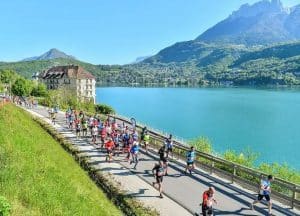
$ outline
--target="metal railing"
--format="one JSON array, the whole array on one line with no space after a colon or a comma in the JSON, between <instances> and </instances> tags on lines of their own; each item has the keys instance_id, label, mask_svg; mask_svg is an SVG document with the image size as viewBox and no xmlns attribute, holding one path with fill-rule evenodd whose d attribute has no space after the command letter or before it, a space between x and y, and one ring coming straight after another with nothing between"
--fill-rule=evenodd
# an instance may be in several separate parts
<instances>
[{"instance_id":1,"label":"metal railing","mask_svg":"<svg viewBox=\"0 0 300 216\"><path fill-rule=\"evenodd\" d=\"M199 151L196 151L196 166L204 169L212 174L216 174L228 180L232 183L237 183L250 190L255 191L259 191L260 184L260 180L268 175L268 174L246 167L236 163L231 162L219 157ZM272 183L272 196L278 201L287 205L291 206L291 208L300 208L300 185L292 183L276 177ZM165 140L168 138L168 134L163 134L156 130L146 126L147 128L149 136L150 134L151 141L149 145L157 149L164 144ZM185 142L183 143L177 139L173 139L173 151L174 155L180 159L185 160L186 153L190 148ZM127 125L131 125L130 119L116 115L108 115L111 117L122 122L126 123ZM146 125L140 124L142 123L137 123L136 128L139 132Z\"/></svg>"}]
</instances>

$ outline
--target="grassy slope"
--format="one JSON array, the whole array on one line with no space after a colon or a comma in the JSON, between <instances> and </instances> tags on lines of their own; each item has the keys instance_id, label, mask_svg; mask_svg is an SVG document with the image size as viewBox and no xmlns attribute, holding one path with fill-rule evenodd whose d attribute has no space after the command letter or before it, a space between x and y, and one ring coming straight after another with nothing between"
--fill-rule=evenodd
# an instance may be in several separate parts
<instances>
[{"instance_id":1,"label":"grassy slope","mask_svg":"<svg viewBox=\"0 0 300 216\"><path fill-rule=\"evenodd\" d=\"M76 163L69 154L64 151L57 142L53 140L50 136L33 121L28 114L12 105L8 105L0 109L0 194L6 197L12 205L13 210L11 215L115 215L121 215L120 211L114 206L89 178L85 173Z\"/></svg>"}]
</instances>

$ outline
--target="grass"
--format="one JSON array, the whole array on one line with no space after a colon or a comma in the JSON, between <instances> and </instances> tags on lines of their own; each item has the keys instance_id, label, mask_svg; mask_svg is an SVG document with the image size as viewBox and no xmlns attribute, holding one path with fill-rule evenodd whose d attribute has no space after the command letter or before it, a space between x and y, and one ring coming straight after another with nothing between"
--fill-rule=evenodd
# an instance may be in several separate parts
<instances>
[{"instance_id":1,"label":"grass","mask_svg":"<svg viewBox=\"0 0 300 216\"><path fill-rule=\"evenodd\" d=\"M22 110L10 104L0 108L0 196L4 196L12 206L11 215L78 215L121 215L121 212L110 202L102 191L92 182L88 176L77 164L69 154L62 149L60 145Z\"/></svg>"}]
</instances>

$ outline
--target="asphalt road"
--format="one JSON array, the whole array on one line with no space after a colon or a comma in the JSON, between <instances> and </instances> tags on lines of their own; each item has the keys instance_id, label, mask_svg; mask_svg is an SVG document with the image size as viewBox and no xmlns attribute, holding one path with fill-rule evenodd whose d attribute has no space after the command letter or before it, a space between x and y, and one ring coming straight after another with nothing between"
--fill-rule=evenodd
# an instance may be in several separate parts
<instances>
[{"instance_id":1,"label":"asphalt road","mask_svg":"<svg viewBox=\"0 0 300 216\"><path fill-rule=\"evenodd\" d=\"M164 177L163 184L163 189L165 194L172 199L187 209L192 212L200 212L199 202L201 204L202 194L209 186L214 186L216 190L216 194L215 196L217 203L214 207L215 211L215 215L268 215L267 206L262 204L258 204L253 211L248 208L250 204L256 196L254 192L252 193L229 183L225 180L223 181L201 170L199 172L192 175L183 175L183 167L173 163L171 163L168 171L169 175ZM150 172L157 161L156 155L149 155L142 153L140 156L140 160L136 170L132 169L133 165L124 160L125 155L120 155L119 157L115 157L123 166L129 169L145 181L151 185L154 179ZM278 203L274 203L273 215L299 215L299 213L291 210L288 208ZM48 116L47 110L42 107L32 109L32 110L43 116ZM57 118L57 122L61 125L66 126L64 114L58 113ZM91 139L87 137L86 141L89 143Z\"/></svg>"}]
</instances>

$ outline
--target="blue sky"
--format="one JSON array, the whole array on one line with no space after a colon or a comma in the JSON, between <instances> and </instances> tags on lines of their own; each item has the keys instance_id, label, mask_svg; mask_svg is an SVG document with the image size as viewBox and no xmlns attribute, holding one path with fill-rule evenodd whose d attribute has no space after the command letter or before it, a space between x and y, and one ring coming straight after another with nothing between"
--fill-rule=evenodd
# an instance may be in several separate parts
<instances>
[{"instance_id":1,"label":"blue sky","mask_svg":"<svg viewBox=\"0 0 300 216\"><path fill-rule=\"evenodd\" d=\"M2 0L1 4L0 23L1 28L0 37L0 61L16 61L28 57L39 55L52 48L57 48L81 60L96 64L121 64L130 63L140 56L153 55L162 49L179 41L190 40L195 38L208 28L225 18L234 10L238 9L241 4L257 2L254 0L104 0ZM282 0L285 6L292 6L300 3L300 0Z\"/></svg>"}]
</instances>

